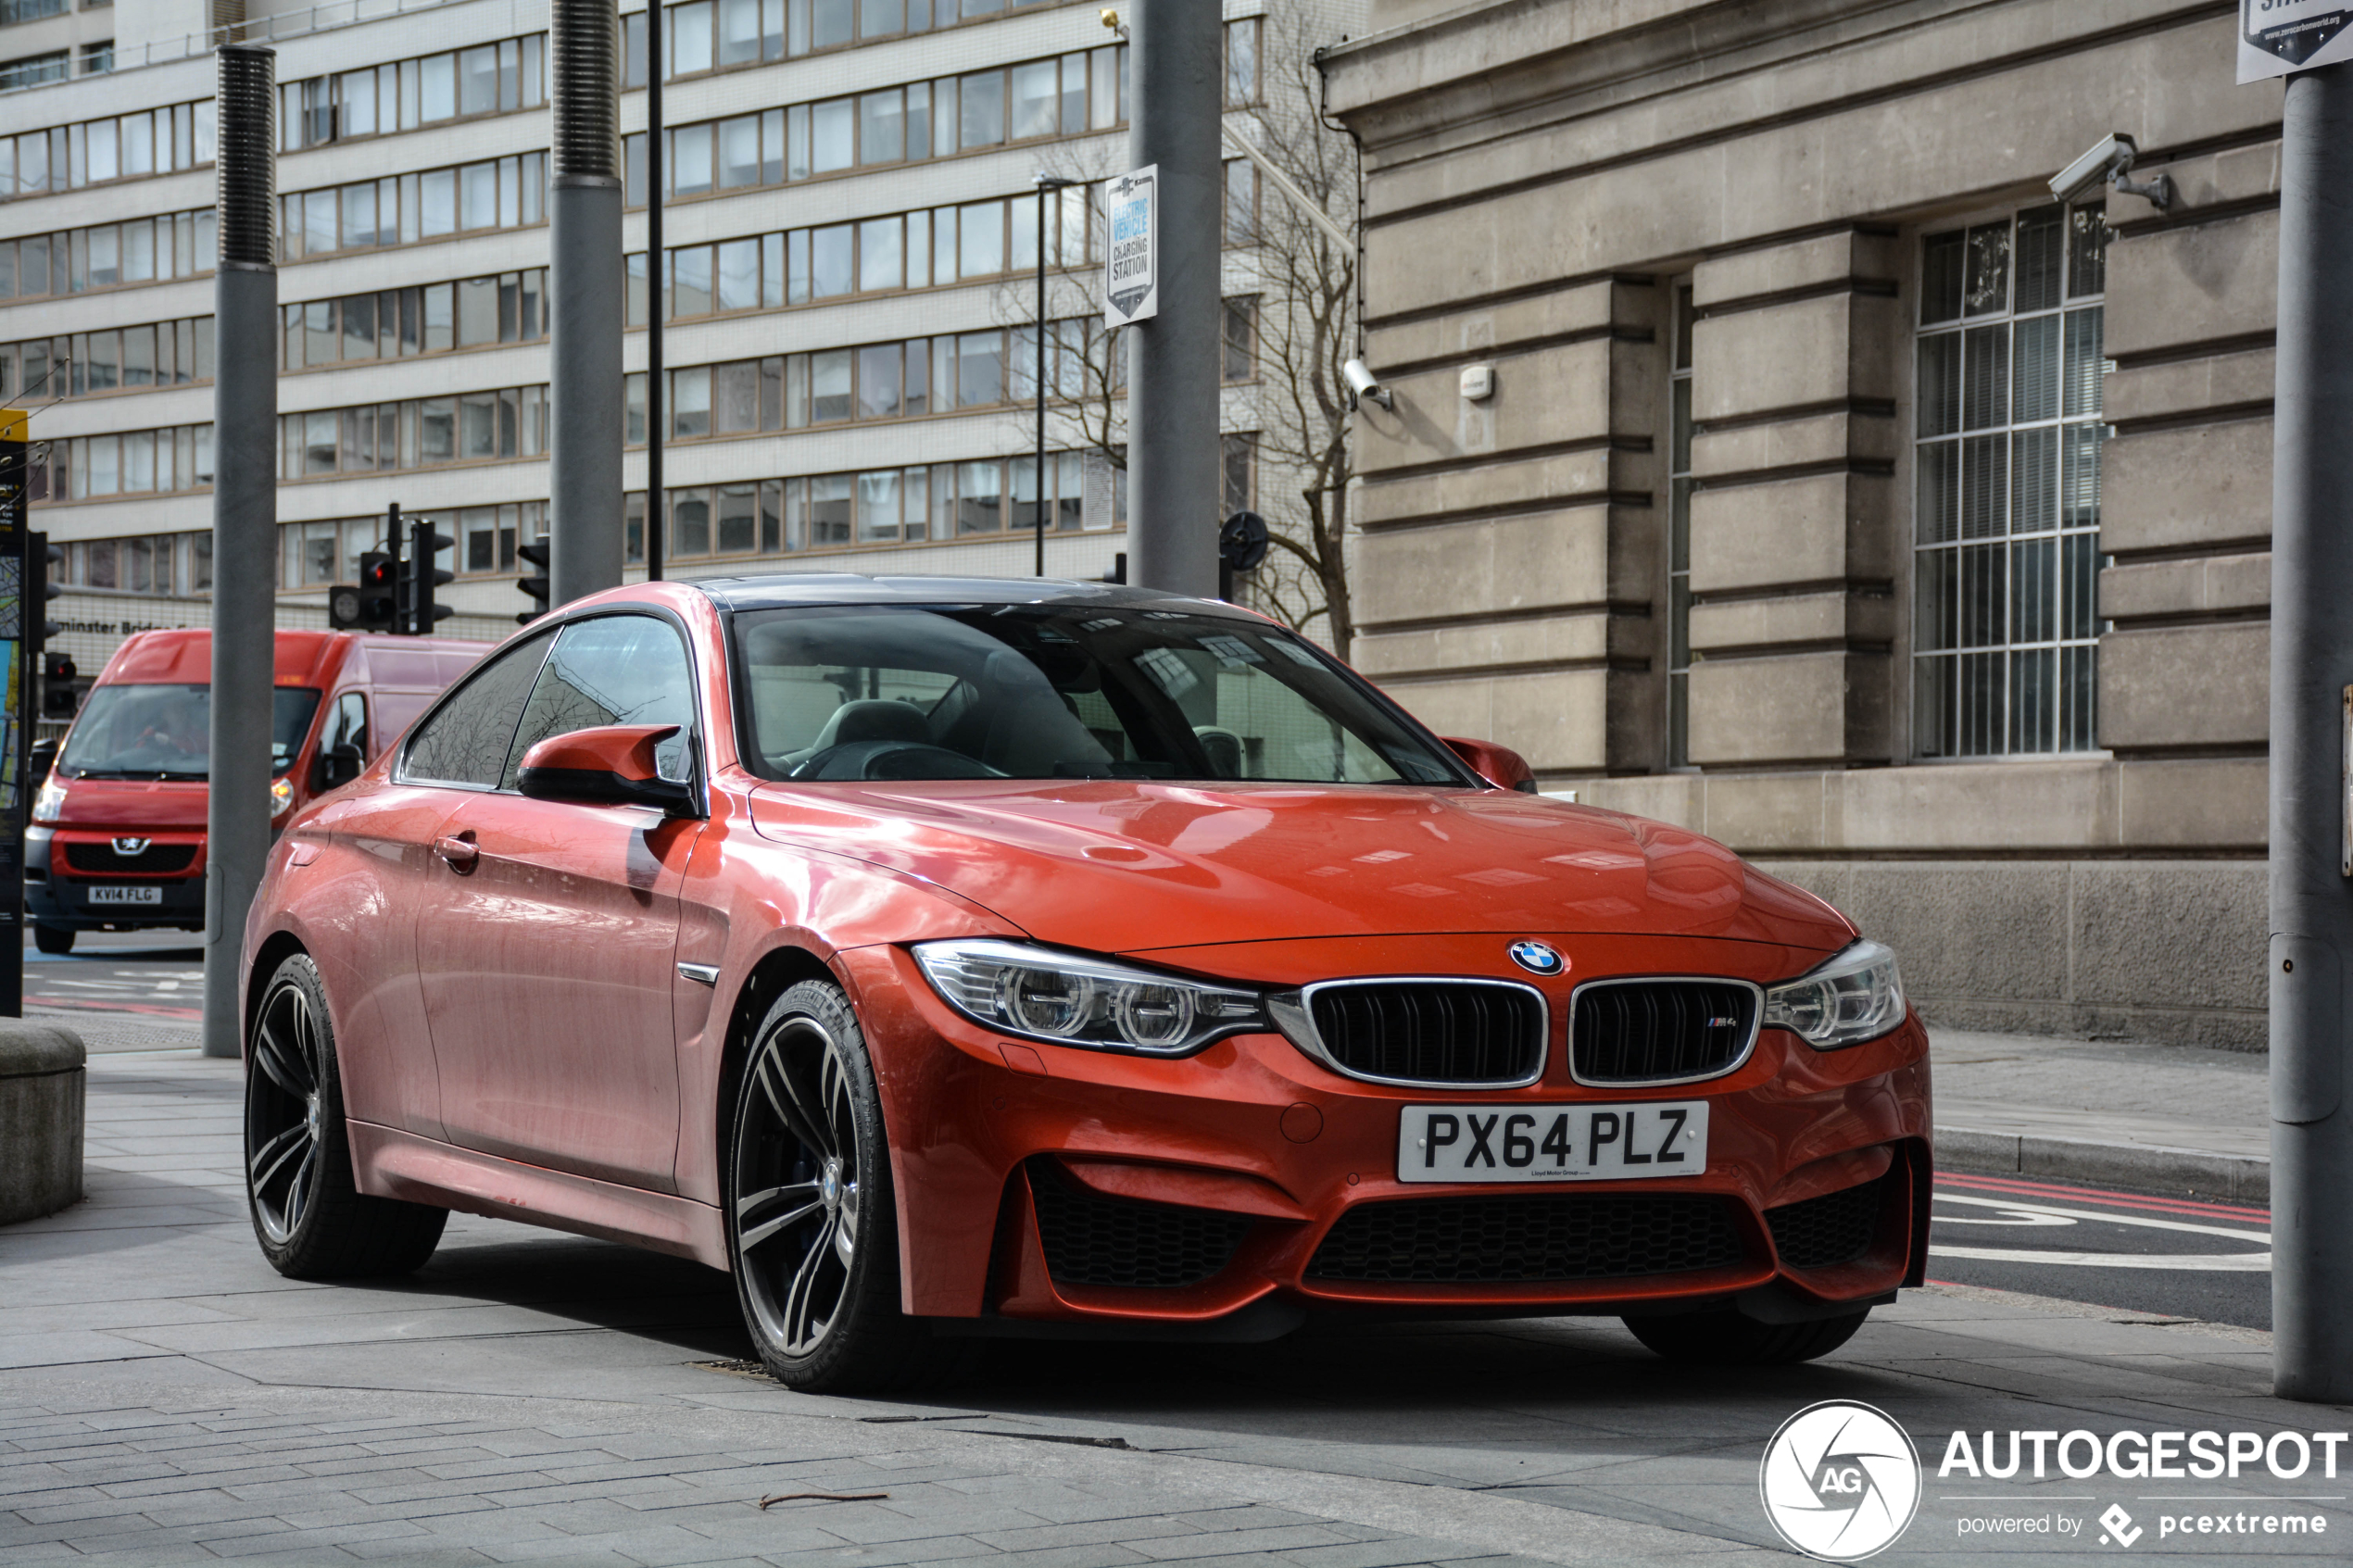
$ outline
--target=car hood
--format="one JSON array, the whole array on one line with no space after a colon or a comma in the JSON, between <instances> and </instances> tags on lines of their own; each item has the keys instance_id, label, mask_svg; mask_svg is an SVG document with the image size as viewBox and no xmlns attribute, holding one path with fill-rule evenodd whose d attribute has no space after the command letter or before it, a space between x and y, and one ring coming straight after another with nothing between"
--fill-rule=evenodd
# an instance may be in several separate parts
<instances>
[{"instance_id":1,"label":"car hood","mask_svg":"<svg viewBox=\"0 0 2353 1568\"><path fill-rule=\"evenodd\" d=\"M1832 952L1853 939L1854 928L1821 899L1756 871L1713 840L1664 823L1520 794L1402 787L1235 784L1211 786L1132 781L958 781L862 785L762 785L752 792L753 825L766 838L858 858L927 880L987 908L1044 942L1095 951L1136 952L1216 943L1416 933L1618 934L1727 937Z\"/></svg>"},{"instance_id":2,"label":"car hood","mask_svg":"<svg viewBox=\"0 0 2353 1568\"><path fill-rule=\"evenodd\" d=\"M57 826L70 829L205 829L208 820L208 785L206 782L69 778L56 775L66 790Z\"/></svg>"}]
</instances>

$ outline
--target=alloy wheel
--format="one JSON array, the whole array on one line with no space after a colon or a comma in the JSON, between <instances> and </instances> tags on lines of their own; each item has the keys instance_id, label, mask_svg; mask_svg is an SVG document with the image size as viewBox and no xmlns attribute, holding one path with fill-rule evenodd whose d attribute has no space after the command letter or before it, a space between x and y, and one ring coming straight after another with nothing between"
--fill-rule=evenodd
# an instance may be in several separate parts
<instances>
[{"instance_id":1,"label":"alloy wheel","mask_svg":"<svg viewBox=\"0 0 2353 1568\"><path fill-rule=\"evenodd\" d=\"M283 1245L297 1230L316 1197L325 1133L321 1102L321 1034L308 999L298 985L282 984L266 998L252 1043L247 1078L245 1143L249 1187L256 1214L269 1241Z\"/></svg>"},{"instance_id":2,"label":"alloy wheel","mask_svg":"<svg viewBox=\"0 0 2353 1568\"><path fill-rule=\"evenodd\" d=\"M763 1336L782 1354L803 1358L818 1348L842 1313L859 1236L860 1189L865 1168L855 1124L852 1085L837 1040L814 1019L794 1015L764 1039L750 1061L735 1152L734 1210L737 1258L749 1302Z\"/></svg>"}]
</instances>

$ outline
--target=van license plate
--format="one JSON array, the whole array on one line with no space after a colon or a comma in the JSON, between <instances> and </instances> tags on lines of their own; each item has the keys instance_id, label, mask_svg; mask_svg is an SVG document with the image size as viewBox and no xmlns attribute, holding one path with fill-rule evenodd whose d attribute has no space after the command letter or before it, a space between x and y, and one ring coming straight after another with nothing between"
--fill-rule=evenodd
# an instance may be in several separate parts
<instances>
[{"instance_id":1,"label":"van license plate","mask_svg":"<svg viewBox=\"0 0 2353 1568\"><path fill-rule=\"evenodd\" d=\"M1707 1100L1674 1102L1491 1105L1407 1105L1400 1115L1397 1179L1409 1183L1542 1183L1699 1175L1707 1169Z\"/></svg>"},{"instance_id":2,"label":"van license plate","mask_svg":"<svg viewBox=\"0 0 2353 1568\"><path fill-rule=\"evenodd\" d=\"M162 901L160 885L151 884L113 884L109 885L94 885L88 888L88 900L91 904L159 906Z\"/></svg>"}]
</instances>

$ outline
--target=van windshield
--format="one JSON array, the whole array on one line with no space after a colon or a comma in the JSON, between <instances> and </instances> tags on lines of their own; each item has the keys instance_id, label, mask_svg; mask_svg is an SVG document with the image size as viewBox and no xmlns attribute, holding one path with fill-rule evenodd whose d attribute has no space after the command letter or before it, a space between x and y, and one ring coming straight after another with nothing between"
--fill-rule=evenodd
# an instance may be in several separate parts
<instances>
[{"instance_id":1,"label":"van windshield","mask_svg":"<svg viewBox=\"0 0 2353 1568\"><path fill-rule=\"evenodd\" d=\"M209 687L206 684L117 684L98 685L91 692L59 757L57 771L63 777L202 780L209 775ZM272 775L283 775L294 764L321 696L313 688L280 687L274 690L271 750Z\"/></svg>"}]
</instances>

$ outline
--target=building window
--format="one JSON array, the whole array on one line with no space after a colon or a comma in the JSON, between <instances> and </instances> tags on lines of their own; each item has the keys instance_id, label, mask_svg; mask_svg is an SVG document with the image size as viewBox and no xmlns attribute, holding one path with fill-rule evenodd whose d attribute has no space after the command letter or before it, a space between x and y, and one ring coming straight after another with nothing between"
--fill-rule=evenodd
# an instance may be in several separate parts
<instances>
[{"instance_id":1,"label":"building window","mask_svg":"<svg viewBox=\"0 0 2353 1568\"><path fill-rule=\"evenodd\" d=\"M1667 759L1670 768L1689 766L1690 570L1692 421L1692 329L1695 320L1693 285L1687 282L1676 286L1670 378L1668 489L1668 558Z\"/></svg>"},{"instance_id":2,"label":"building window","mask_svg":"<svg viewBox=\"0 0 2353 1568\"><path fill-rule=\"evenodd\" d=\"M1914 673L1914 751L1928 759L2081 752L2095 748L2100 445L2109 433L2102 420L2103 296L2108 229L2100 207L2046 206L1923 238L1917 352Z\"/></svg>"},{"instance_id":3,"label":"building window","mask_svg":"<svg viewBox=\"0 0 2353 1568\"><path fill-rule=\"evenodd\" d=\"M1257 241L1259 225L1257 169L1248 158L1235 158L1225 161L1224 244L1230 246L1252 245Z\"/></svg>"},{"instance_id":4,"label":"building window","mask_svg":"<svg viewBox=\"0 0 2353 1568\"><path fill-rule=\"evenodd\" d=\"M64 79L69 73L69 52L62 50L0 63L0 92Z\"/></svg>"},{"instance_id":5,"label":"building window","mask_svg":"<svg viewBox=\"0 0 2353 1568\"><path fill-rule=\"evenodd\" d=\"M1224 300L1221 364L1222 379L1228 383L1248 382L1256 378L1257 322L1259 305L1258 296L1235 296Z\"/></svg>"},{"instance_id":6,"label":"building window","mask_svg":"<svg viewBox=\"0 0 2353 1568\"><path fill-rule=\"evenodd\" d=\"M81 74L86 75L110 72L113 69L114 56L114 44L112 40L104 40L82 46Z\"/></svg>"},{"instance_id":7,"label":"building window","mask_svg":"<svg viewBox=\"0 0 2353 1568\"><path fill-rule=\"evenodd\" d=\"M1246 107L1261 102L1259 64L1262 18L1251 17L1225 23L1225 69L1224 101L1227 107Z\"/></svg>"},{"instance_id":8,"label":"building window","mask_svg":"<svg viewBox=\"0 0 2353 1568\"><path fill-rule=\"evenodd\" d=\"M1222 477L1222 511L1227 518L1238 511L1254 509L1258 436L1257 433L1241 433L1221 435Z\"/></svg>"},{"instance_id":9,"label":"building window","mask_svg":"<svg viewBox=\"0 0 2353 1568\"><path fill-rule=\"evenodd\" d=\"M62 14L69 10L68 0L0 0L0 26L39 19Z\"/></svg>"}]
</instances>

